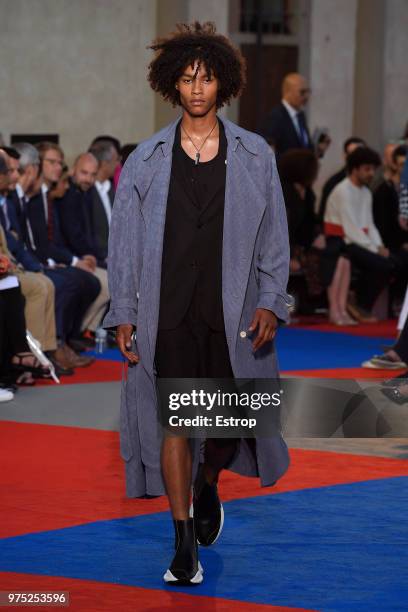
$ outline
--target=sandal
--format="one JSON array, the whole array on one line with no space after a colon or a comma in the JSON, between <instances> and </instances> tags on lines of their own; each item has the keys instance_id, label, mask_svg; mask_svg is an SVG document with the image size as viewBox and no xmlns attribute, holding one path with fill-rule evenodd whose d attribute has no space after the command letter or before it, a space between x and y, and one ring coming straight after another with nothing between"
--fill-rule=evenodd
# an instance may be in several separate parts
<instances>
[{"instance_id":1,"label":"sandal","mask_svg":"<svg viewBox=\"0 0 408 612\"><path fill-rule=\"evenodd\" d=\"M15 354L12 358L11 364L14 371L23 373L27 372L33 374L34 377L41 378L50 378L51 376L48 368L43 367L38 359L30 352L23 352Z\"/></svg>"},{"instance_id":2,"label":"sandal","mask_svg":"<svg viewBox=\"0 0 408 612\"><path fill-rule=\"evenodd\" d=\"M32 375L31 372L25 371L27 372L22 372L16 379L16 385L23 386L34 386L35 384L35 380Z\"/></svg>"}]
</instances>

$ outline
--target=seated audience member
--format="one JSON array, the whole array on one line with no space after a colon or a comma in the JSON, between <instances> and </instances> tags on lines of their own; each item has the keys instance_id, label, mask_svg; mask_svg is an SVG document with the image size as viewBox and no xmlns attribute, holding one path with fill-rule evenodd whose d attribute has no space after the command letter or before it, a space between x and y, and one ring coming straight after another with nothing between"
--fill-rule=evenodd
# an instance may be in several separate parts
<instances>
[{"instance_id":1,"label":"seated audience member","mask_svg":"<svg viewBox=\"0 0 408 612\"><path fill-rule=\"evenodd\" d=\"M110 142L114 147L118 156L119 160L115 170L114 175L112 180L113 182L114 190L116 191L119 180L120 174L125 160L123 160L122 155L122 149L120 141L116 138L112 136L108 135L100 135L93 140L90 146L90 149L96 144L100 142Z\"/></svg>"},{"instance_id":2,"label":"seated audience member","mask_svg":"<svg viewBox=\"0 0 408 612\"><path fill-rule=\"evenodd\" d=\"M10 262L5 256L0 254L0 380L3 386L15 382L22 384L34 384L33 376L49 376L48 372L30 351L26 340L26 324L24 316L24 298L19 287L17 277L10 273ZM0 400L4 398L4 393L1 393Z\"/></svg>"},{"instance_id":3,"label":"seated audience member","mask_svg":"<svg viewBox=\"0 0 408 612\"><path fill-rule=\"evenodd\" d=\"M400 224L403 229L408 230L408 156L407 158L402 171L400 184L399 197L399 218Z\"/></svg>"},{"instance_id":4,"label":"seated audience member","mask_svg":"<svg viewBox=\"0 0 408 612\"><path fill-rule=\"evenodd\" d=\"M291 274L302 272L306 281L308 299L319 296L322 292L320 277L320 262L319 251L325 248L324 237L321 232L314 209L315 196L312 187L318 173L318 161L314 152L304 149L295 149L282 155L278 162L278 166L287 213L291 256L290 263L290 270ZM306 300L304 286L300 293L302 302ZM305 311L305 304L301 304L301 310Z\"/></svg>"},{"instance_id":5,"label":"seated audience member","mask_svg":"<svg viewBox=\"0 0 408 612\"><path fill-rule=\"evenodd\" d=\"M322 191L319 209L319 218L323 223L327 200L334 187L346 177L346 164L341 169L329 178L324 185ZM343 153L345 162L347 161L347 157L357 148L361 146L366 146L365 142L361 138L355 137L350 137L343 143Z\"/></svg>"},{"instance_id":6,"label":"seated audience member","mask_svg":"<svg viewBox=\"0 0 408 612\"><path fill-rule=\"evenodd\" d=\"M386 144L383 151L382 164L376 169L373 180L371 181L370 188L373 194L377 188L383 181L385 176L394 171L394 163L392 158L394 150L395 150L399 144L393 141Z\"/></svg>"},{"instance_id":7,"label":"seated audience member","mask_svg":"<svg viewBox=\"0 0 408 612\"><path fill-rule=\"evenodd\" d=\"M12 205L8 206L7 196L10 189L14 189L16 185L13 181L13 173L9 171L7 180L6 170L8 165L0 152L0 253L11 262L10 267L11 273L17 276L22 293L25 299L25 317L28 329L36 339L40 342L42 349L55 355L57 348L55 312L54 286L51 280L39 271L34 272L26 271L21 263L13 256L8 247L8 242L16 247L17 240L11 233L11 220L14 213ZM57 375L67 374L66 370L56 363ZM29 256L21 244L22 253L21 260L25 261ZM7 155L7 163L9 159Z\"/></svg>"},{"instance_id":8,"label":"seated audience member","mask_svg":"<svg viewBox=\"0 0 408 612\"><path fill-rule=\"evenodd\" d=\"M399 220L399 188L402 170L407 156L407 148L403 145L393 148L392 161L392 165L390 164L384 170L383 178L381 182L377 187L373 194L373 213L374 221L379 231L385 247L389 249L398 265L399 279L404 293L408 279L408 231L403 229L400 225Z\"/></svg>"},{"instance_id":9,"label":"seated audience member","mask_svg":"<svg viewBox=\"0 0 408 612\"><path fill-rule=\"evenodd\" d=\"M12 232L7 235L8 248L17 261L27 270L34 272L42 272L54 283L55 293L55 310L57 334L59 344L56 353L48 356L53 362L62 367L69 369L89 365L94 359L78 355L68 346L67 341L75 334L80 327L83 316L92 301L96 298L99 291L99 283L96 287L85 285L76 273L76 269L70 266L57 266L54 261L48 261L47 255L48 237L47 229L43 230L41 226L41 219L45 219L45 210L41 204L37 212L39 219L35 219L34 229L38 235L34 233L31 221L33 217L32 211L28 211L29 202L36 196L42 181L39 154L35 147L27 143L20 143L15 147L20 155L19 164L19 179L11 200L9 210L15 213L11 223ZM16 211L19 211L19 222Z\"/></svg>"},{"instance_id":10,"label":"seated audience member","mask_svg":"<svg viewBox=\"0 0 408 612\"><path fill-rule=\"evenodd\" d=\"M312 247L319 232L316 216L314 210L315 197L312 186L317 176L318 168L318 162L314 152L302 149L294 149L281 156L278 166L288 218L289 238L291 250L291 268L295 271L300 268L300 255Z\"/></svg>"},{"instance_id":11,"label":"seated audience member","mask_svg":"<svg viewBox=\"0 0 408 612\"><path fill-rule=\"evenodd\" d=\"M98 163L95 157L90 153L84 153L75 160L68 190L63 197L56 201L56 206L63 243L72 255L88 261L91 271L99 280L101 287L100 294L86 314L83 321L83 329L94 333L99 325L105 312L109 298L106 264L106 260L102 258L104 254L99 251L93 236L91 224L91 207L92 203L89 192L95 181L98 168Z\"/></svg>"},{"instance_id":12,"label":"seated audience member","mask_svg":"<svg viewBox=\"0 0 408 612\"><path fill-rule=\"evenodd\" d=\"M348 303L348 312L357 320L363 322L376 321L371 315L371 310L377 297L389 281L395 269L395 263L391 257L388 249L384 247L381 237L373 221L372 206L372 195L368 187L374 175L375 169L379 164L379 155L374 151L365 147L359 147L347 158L347 177L336 186L328 198L325 215L325 232L327 236L339 236L344 239L346 256L350 259L351 263L360 273L356 289L356 301Z\"/></svg>"},{"instance_id":13,"label":"seated audience member","mask_svg":"<svg viewBox=\"0 0 408 612\"><path fill-rule=\"evenodd\" d=\"M116 169L120 161L120 157L114 145L110 141L100 140L90 147L89 151L98 160L99 164L95 185L91 189L90 194L92 198L92 228L99 251L103 253L103 259L107 258L109 230L110 223L115 191L112 182Z\"/></svg>"},{"instance_id":14,"label":"seated audience member","mask_svg":"<svg viewBox=\"0 0 408 612\"><path fill-rule=\"evenodd\" d=\"M50 196L50 191L58 182L62 174L63 162L63 153L59 146L52 143L43 142L37 146L42 164L41 184L38 194L31 198L27 205L27 215L30 223L37 252L48 265L64 265L69 270L81 287L80 294L84 308L84 315L76 320L78 328L69 341L72 348L80 350L87 346L81 337L82 321L92 311L94 302L99 295L101 289L99 281L92 273L92 266L88 260L74 256L69 250L62 246L62 242L58 220L53 200Z\"/></svg>"}]
</instances>

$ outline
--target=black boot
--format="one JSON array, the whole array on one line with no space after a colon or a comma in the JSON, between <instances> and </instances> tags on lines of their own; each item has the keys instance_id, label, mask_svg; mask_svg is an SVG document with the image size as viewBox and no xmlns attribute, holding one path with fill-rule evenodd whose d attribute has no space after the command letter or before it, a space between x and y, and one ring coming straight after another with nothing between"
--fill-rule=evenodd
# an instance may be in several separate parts
<instances>
[{"instance_id":1,"label":"black boot","mask_svg":"<svg viewBox=\"0 0 408 612\"><path fill-rule=\"evenodd\" d=\"M208 484L205 478L203 468L203 464L200 464L198 470L193 490L193 503L190 512L194 518L195 531L198 542L203 546L209 546L215 543L222 531L224 520L224 511L218 495L217 483Z\"/></svg>"},{"instance_id":2,"label":"black boot","mask_svg":"<svg viewBox=\"0 0 408 612\"><path fill-rule=\"evenodd\" d=\"M184 520L174 520L175 538L175 543L176 553L169 568L166 572L163 577L168 584L189 586L201 583L203 579L203 571L201 565L198 560L197 542L194 527L194 522L192 518Z\"/></svg>"}]
</instances>

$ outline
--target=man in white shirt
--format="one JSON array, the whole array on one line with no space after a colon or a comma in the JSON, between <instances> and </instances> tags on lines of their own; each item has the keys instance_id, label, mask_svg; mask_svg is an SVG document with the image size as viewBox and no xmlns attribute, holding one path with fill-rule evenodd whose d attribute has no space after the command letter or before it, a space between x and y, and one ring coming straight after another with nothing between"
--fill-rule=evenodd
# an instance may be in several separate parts
<instances>
[{"instance_id":1,"label":"man in white shirt","mask_svg":"<svg viewBox=\"0 0 408 612\"><path fill-rule=\"evenodd\" d=\"M324 220L325 224L325 235L330 236L341 236L345 244L345 251L353 266L361 272L356 289L356 303L349 305L350 314L360 321L372 321L370 314L373 305L379 294L388 282L395 268L395 263L388 249L384 247L381 237L374 223L372 209L372 194L368 187L374 176L376 167L380 164L380 158L376 152L366 147L358 147L347 159L347 177L336 186L328 198Z\"/></svg>"}]
</instances>

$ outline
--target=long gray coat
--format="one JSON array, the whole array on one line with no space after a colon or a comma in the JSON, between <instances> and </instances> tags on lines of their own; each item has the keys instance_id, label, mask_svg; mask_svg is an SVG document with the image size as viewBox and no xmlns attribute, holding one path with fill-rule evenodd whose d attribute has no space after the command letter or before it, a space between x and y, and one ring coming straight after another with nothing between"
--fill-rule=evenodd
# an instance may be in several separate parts
<instances>
[{"instance_id":1,"label":"long gray coat","mask_svg":"<svg viewBox=\"0 0 408 612\"><path fill-rule=\"evenodd\" d=\"M163 237L172 161L172 150L177 120L138 146L128 159L122 171L114 205L110 231L108 270L111 305L104 321L105 328L130 322L137 327L137 350L141 361L135 366L129 367L127 380L122 384L120 422L121 454L126 464L127 496L133 497L164 494L160 465L161 432L157 422L154 356L158 321ZM227 340L234 377L240 378L274 378L278 373L274 343L270 342L254 354L250 338L239 333L248 329L256 308L271 309L281 320L286 321L291 300L286 291L289 262L288 230L284 204L273 152L262 138L222 118L228 144L223 241L222 280L223 307ZM255 458L245 440L241 440L240 449L229 469L247 476L260 476L262 486L270 485L286 472L289 462L287 447L281 437L257 440ZM194 445L194 472L199 458L199 444Z\"/></svg>"}]
</instances>

